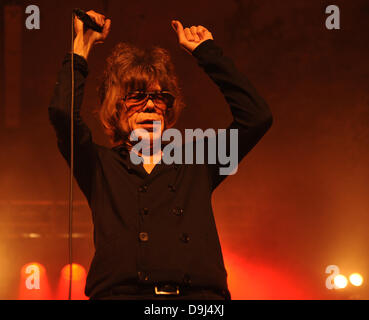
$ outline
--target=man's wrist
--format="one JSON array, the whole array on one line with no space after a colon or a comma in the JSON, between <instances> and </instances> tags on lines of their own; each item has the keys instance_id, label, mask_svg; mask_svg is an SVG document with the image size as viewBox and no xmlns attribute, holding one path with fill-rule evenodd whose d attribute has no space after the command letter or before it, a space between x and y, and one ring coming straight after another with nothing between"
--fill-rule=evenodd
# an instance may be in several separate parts
<instances>
[{"instance_id":1,"label":"man's wrist","mask_svg":"<svg viewBox=\"0 0 369 320\"><path fill-rule=\"evenodd\" d=\"M206 51L209 47L212 48L215 46L214 41L213 39L208 39L198 45L192 52L192 55L195 57L197 57L202 54L200 53L205 50Z\"/></svg>"},{"instance_id":2,"label":"man's wrist","mask_svg":"<svg viewBox=\"0 0 369 320\"><path fill-rule=\"evenodd\" d=\"M74 53L79 55L83 57L87 60L89 54L92 47L92 44L84 42L82 37L77 36L74 41Z\"/></svg>"}]
</instances>

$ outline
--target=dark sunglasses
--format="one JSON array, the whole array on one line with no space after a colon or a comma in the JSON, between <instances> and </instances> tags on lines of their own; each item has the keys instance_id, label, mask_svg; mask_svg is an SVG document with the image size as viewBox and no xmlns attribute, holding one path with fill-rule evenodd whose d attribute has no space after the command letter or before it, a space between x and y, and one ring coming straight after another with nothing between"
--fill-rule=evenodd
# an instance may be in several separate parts
<instances>
[{"instance_id":1,"label":"dark sunglasses","mask_svg":"<svg viewBox=\"0 0 369 320\"><path fill-rule=\"evenodd\" d=\"M128 93L123 99L128 110L144 107L150 98L158 109L164 110L172 107L175 99L175 97L168 91L146 92L138 91L134 91Z\"/></svg>"}]
</instances>

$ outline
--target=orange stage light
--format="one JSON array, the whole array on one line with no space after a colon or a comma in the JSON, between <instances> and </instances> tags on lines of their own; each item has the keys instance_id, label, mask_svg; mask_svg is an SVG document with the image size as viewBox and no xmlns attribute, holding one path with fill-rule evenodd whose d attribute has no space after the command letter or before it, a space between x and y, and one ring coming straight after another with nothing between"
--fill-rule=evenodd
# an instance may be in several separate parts
<instances>
[{"instance_id":1,"label":"orange stage light","mask_svg":"<svg viewBox=\"0 0 369 320\"><path fill-rule=\"evenodd\" d=\"M361 286L363 282L363 277L358 273L354 273L350 275L349 279L352 285L357 286Z\"/></svg>"},{"instance_id":2,"label":"orange stage light","mask_svg":"<svg viewBox=\"0 0 369 320\"><path fill-rule=\"evenodd\" d=\"M84 291L86 279L87 274L85 268L79 264L73 263L72 266L72 285L71 300L86 300L89 298L85 296ZM64 300L68 299L69 285L70 265L68 264L62 268L59 281L57 297L58 300Z\"/></svg>"},{"instance_id":3,"label":"orange stage light","mask_svg":"<svg viewBox=\"0 0 369 320\"><path fill-rule=\"evenodd\" d=\"M348 283L347 279L344 275L341 274L337 275L334 279L334 284L336 285L337 289L342 289L346 287Z\"/></svg>"},{"instance_id":4,"label":"orange stage light","mask_svg":"<svg viewBox=\"0 0 369 320\"><path fill-rule=\"evenodd\" d=\"M19 289L19 300L48 300L52 299L51 293L48 281L46 274L46 270L44 266L37 262L33 262L27 264L22 267L21 272L20 282Z\"/></svg>"},{"instance_id":5,"label":"orange stage light","mask_svg":"<svg viewBox=\"0 0 369 320\"><path fill-rule=\"evenodd\" d=\"M279 267L276 267L267 262L248 261L242 257L225 248L223 251L228 277L228 286L231 293L232 300L246 300L250 299L255 300L261 299L265 300L269 300L288 299L286 300L310 299L314 296L311 288L306 285L302 285L301 279L287 273Z\"/></svg>"}]
</instances>

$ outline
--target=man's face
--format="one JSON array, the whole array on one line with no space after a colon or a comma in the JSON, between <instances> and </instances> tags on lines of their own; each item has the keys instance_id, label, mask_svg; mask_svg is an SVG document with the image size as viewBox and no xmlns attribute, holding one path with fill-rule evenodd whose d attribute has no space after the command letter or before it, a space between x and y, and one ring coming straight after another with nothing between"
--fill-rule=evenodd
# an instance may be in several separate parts
<instances>
[{"instance_id":1,"label":"man's face","mask_svg":"<svg viewBox=\"0 0 369 320\"><path fill-rule=\"evenodd\" d=\"M121 122L122 129L126 132L131 132L137 129L144 129L148 132L150 136L150 140L152 141L154 137L153 127L153 121L161 121L160 131L155 133L161 136L164 129L164 112L155 106L154 102L150 98L148 100L143 108L137 112L133 112L128 110L126 115L123 115ZM149 92L160 91L161 89L160 84L156 83L148 87L147 90ZM159 138L156 135L155 138Z\"/></svg>"}]
</instances>

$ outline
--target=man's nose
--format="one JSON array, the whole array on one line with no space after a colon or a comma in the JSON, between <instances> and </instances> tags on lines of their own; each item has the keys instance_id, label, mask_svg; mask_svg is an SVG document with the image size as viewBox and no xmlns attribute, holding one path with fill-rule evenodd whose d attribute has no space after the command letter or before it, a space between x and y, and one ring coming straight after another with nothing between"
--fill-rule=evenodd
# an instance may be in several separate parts
<instances>
[{"instance_id":1,"label":"man's nose","mask_svg":"<svg viewBox=\"0 0 369 320\"><path fill-rule=\"evenodd\" d=\"M151 98L149 98L145 106L144 111L147 112L151 112L155 111L155 105L153 101L152 102Z\"/></svg>"}]
</instances>

